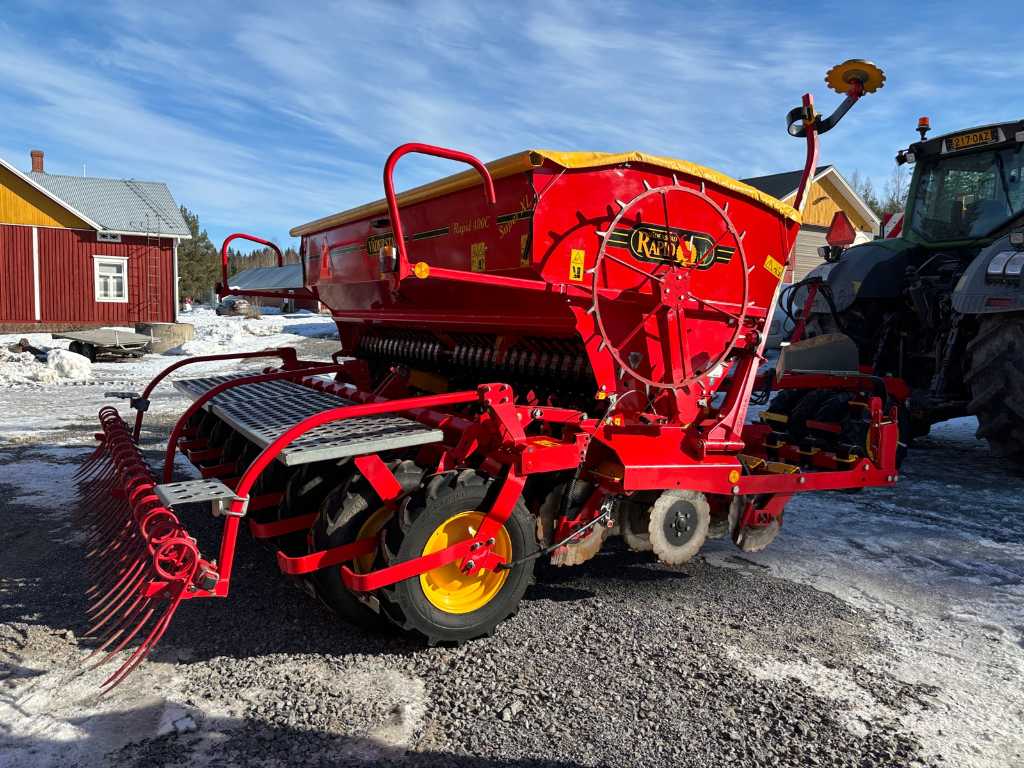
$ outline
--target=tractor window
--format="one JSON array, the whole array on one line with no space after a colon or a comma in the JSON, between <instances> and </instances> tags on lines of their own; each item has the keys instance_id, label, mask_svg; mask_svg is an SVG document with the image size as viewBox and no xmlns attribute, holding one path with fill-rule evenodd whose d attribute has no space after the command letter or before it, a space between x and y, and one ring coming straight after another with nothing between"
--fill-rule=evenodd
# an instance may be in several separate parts
<instances>
[{"instance_id":1,"label":"tractor window","mask_svg":"<svg viewBox=\"0 0 1024 768\"><path fill-rule=\"evenodd\" d=\"M1012 216L1024 210L1024 154L1020 146L997 151L978 152L960 156L939 156L922 160L910 227L921 238L930 242L966 240L985 236L997 228Z\"/></svg>"}]
</instances>

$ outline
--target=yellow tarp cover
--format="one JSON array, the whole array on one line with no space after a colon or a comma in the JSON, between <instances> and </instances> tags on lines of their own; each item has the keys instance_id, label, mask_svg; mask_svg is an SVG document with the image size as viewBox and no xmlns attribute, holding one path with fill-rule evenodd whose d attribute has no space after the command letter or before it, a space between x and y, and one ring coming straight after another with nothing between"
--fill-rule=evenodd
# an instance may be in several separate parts
<instances>
[{"instance_id":1,"label":"yellow tarp cover","mask_svg":"<svg viewBox=\"0 0 1024 768\"><path fill-rule=\"evenodd\" d=\"M642 163L692 176L748 197L781 215L796 222L801 221L799 212L787 204L755 188L717 171L688 161L636 152L611 153L599 152L565 152L549 150L526 150L485 164L494 179L498 179L538 167L546 160L568 169L592 168L619 165L625 163ZM399 206L405 206L480 184L482 180L475 170L469 170L409 190L398 195ZM295 227L289 232L293 237L310 234L364 218L387 212L386 201L382 199Z\"/></svg>"}]
</instances>

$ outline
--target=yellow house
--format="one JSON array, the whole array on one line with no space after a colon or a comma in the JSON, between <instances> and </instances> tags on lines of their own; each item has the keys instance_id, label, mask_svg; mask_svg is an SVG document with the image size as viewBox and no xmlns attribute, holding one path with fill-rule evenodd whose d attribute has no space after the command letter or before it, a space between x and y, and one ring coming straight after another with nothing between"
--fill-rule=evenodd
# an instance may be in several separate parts
<instances>
[{"instance_id":1,"label":"yellow house","mask_svg":"<svg viewBox=\"0 0 1024 768\"><path fill-rule=\"evenodd\" d=\"M880 219L833 165L817 167L803 214L803 224L795 246L795 260L786 275L786 282L793 282L801 279L823 262L817 251L818 247L826 244L825 236L836 212L842 210L847 214L857 233L857 243L873 239L880 229ZM793 204L803 170L765 176L743 179L748 184L789 204Z\"/></svg>"}]
</instances>

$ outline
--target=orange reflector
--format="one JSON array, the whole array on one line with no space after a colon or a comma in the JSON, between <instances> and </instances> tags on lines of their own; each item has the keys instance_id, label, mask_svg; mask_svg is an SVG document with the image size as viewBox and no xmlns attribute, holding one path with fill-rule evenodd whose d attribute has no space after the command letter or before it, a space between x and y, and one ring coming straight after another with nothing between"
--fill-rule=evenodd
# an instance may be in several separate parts
<instances>
[{"instance_id":1,"label":"orange reflector","mask_svg":"<svg viewBox=\"0 0 1024 768\"><path fill-rule=\"evenodd\" d=\"M413 268L413 272L416 277L420 279L424 279L428 277L430 273L429 265L425 262L421 261L415 264Z\"/></svg>"}]
</instances>

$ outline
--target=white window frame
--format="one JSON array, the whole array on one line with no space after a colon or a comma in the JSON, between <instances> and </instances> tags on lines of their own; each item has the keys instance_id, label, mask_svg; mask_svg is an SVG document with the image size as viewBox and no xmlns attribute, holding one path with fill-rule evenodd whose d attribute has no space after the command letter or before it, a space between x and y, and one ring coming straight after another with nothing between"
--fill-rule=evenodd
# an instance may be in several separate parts
<instances>
[{"instance_id":1,"label":"white window frame","mask_svg":"<svg viewBox=\"0 0 1024 768\"><path fill-rule=\"evenodd\" d=\"M128 303L128 258L117 256L94 255L94 298L97 303ZM100 284L100 265L105 263L108 264L117 264L121 269L123 276L123 283L124 289L123 296L115 298L101 297Z\"/></svg>"}]
</instances>

